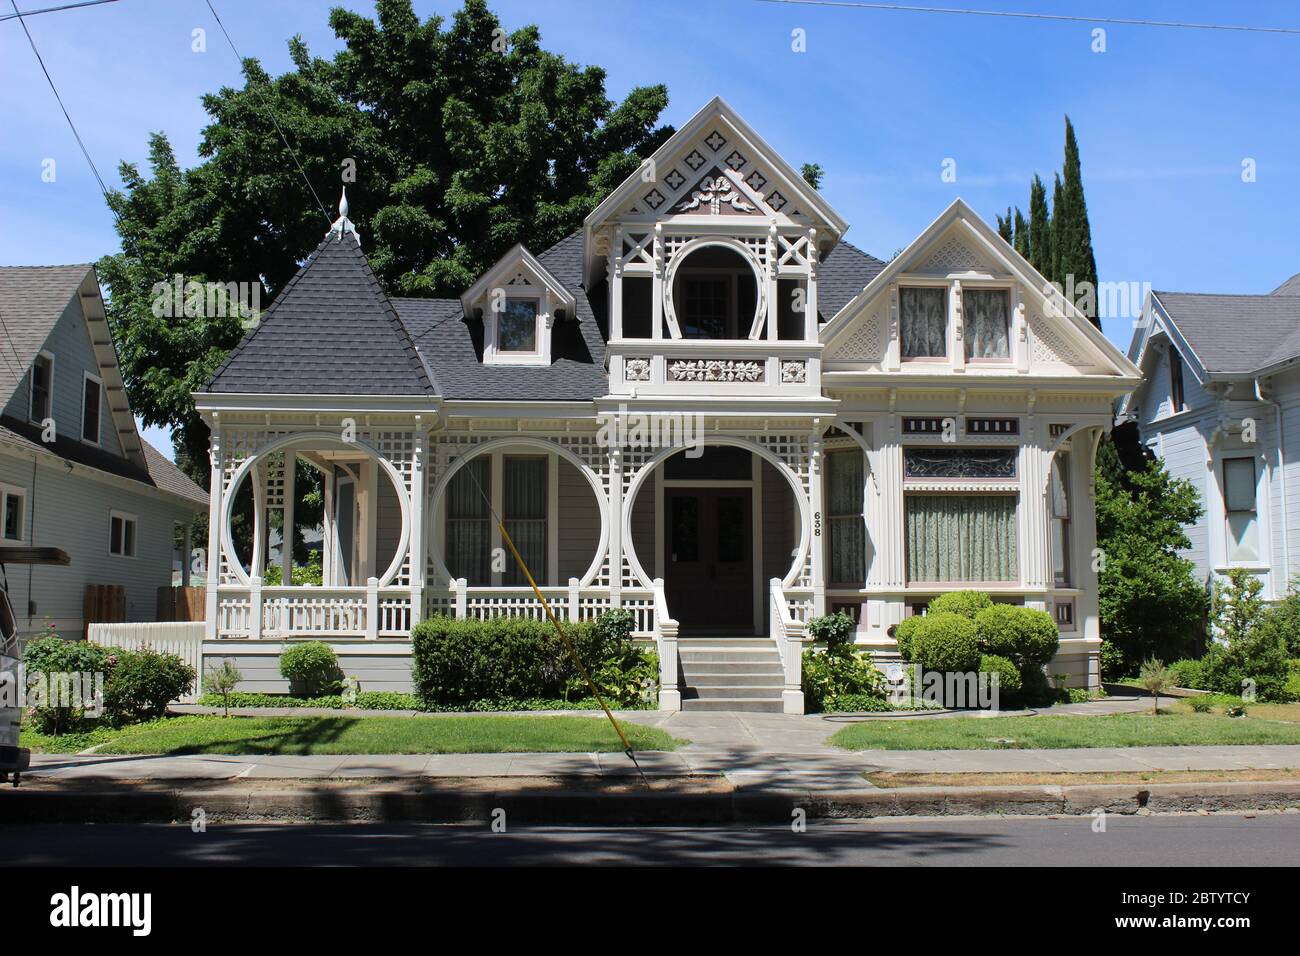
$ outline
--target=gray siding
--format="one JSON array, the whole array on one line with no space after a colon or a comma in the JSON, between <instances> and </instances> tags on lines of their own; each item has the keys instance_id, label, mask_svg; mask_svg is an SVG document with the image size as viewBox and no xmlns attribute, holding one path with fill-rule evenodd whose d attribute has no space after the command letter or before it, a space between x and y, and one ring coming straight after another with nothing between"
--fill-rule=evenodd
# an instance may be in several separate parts
<instances>
[{"instance_id":1,"label":"gray siding","mask_svg":"<svg viewBox=\"0 0 1300 956\"><path fill-rule=\"evenodd\" d=\"M768 462L762 461L762 581L764 588L773 577L785 578L793 562L792 551L796 544L795 527L797 520L797 511L792 491L786 479Z\"/></svg>"},{"instance_id":2,"label":"gray siding","mask_svg":"<svg viewBox=\"0 0 1300 956\"><path fill-rule=\"evenodd\" d=\"M59 319L43 347L54 356L52 415L59 435L80 440L81 434L84 372L89 372L99 378L99 369L79 302L74 298ZM122 450L106 397L101 387L100 406L100 448L121 456ZM30 417L30 368L4 408L4 413L25 421Z\"/></svg>"},{"instance_id":3,"label":"gray siding","mask_svg":"<svg viewBox=\"0 0 1300 956\"><path fill-rule=\"evenodd\" d=\"M392 691L411 692L411 656L350 653L352 647L345 645L333 645L339 656L340 667L345 675L357 678L361 691ZM288 682L279 674L279 655L264 653L241 653L241 648L232 648L229 654L222 653L222 649L213 650L210 643L205 649L204 668L208 673L220 667L228 659L238 668L243 677L237 688L240 692L288 693Z\"/></svg>"},{"instance_id":4,"label":"gray siding","mask_svg":"<svg viewBox=\"0 0 1300 956\"><path fill-rule=\"evenodd\" d=\"M31 460L0 453L0 481L26 490L25 540L39 546L56 546L70 553L70 567L7 567L10 596L24 631L42 628L48 619L65 629L80 628L86 584L123 585L127 595L127 618L131 621L151 621L156 617L156 589L171 584L174 525L193 518L188 510L147 491L139 493L68 471L64 464L34 466ZM108 555L109 518L111 510L120 510L137 516L137 556L133 558ZM28 590L37 607L35 616L27 622Z\"/></svg>"},{"instance_id":5,"label":"gray siding","mask_svg":"<svg viewBox=\"0 0 1300 956\"><path fill-rule=\"evenodd\" d=\"M565 585L571 577L581 578L592 562L599 544L601 519L597 501L586 478L569 462L562 459L558 463L558 503L559 509L557 534L559 567L557 584Z\"/></svg>"},{"instance_id":6,"label":"gray siding","mask_svg":"<svg viewBox=\"0 0 1300 956\"><path fill-rule=\"evenodd\" d=\"M632 543L643 568L652 579L655 575L655 559L658 531L655 517L656 487L660 472L658 470L645 480L638 492L631 518Z\"/></svg>"},{"instance_id":7,"label":"gray siding","mask_svg":"<svg viewBox=\"0 0 1300 956\"><path fill-rule=\"evenodd\" d=\"M401 506L395 489L386 472L379 468L377 485L378 489L376 509L376 575L380 575L391 563L400 542L402 529Z\"/></svg>"}]
</instances>

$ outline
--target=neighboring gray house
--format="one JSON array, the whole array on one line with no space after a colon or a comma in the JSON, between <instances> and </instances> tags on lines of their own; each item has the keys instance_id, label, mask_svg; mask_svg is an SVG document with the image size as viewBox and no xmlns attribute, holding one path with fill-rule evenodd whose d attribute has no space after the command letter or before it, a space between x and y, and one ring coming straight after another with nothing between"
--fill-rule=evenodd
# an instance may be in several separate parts
<instances>
[{"instance_id":1,"label":"neighboring gray house","mask_svg":"<svg viewBox=\"0 0 1300 956\"><path fill-rule=\"evenodd\" d=\"M1191 481L1201 494L1205 516L1188 531L1193 544L1188 554L1206 582L1231 567L1249 567L1264 580L1264 598L1280 599L1300 565L1300 439L1300 278L1298 274L1267 295L1232 295L1150 292L1128 354L1144 373L1144 382L1120 408L1138 421L1143 442L1164 462L1173 476Z\"/></svg>"},{"instance_id":2,"label":"neighboring gray house","mask_svg":"<svg viewBox=\"0 0 1300 956\"><path fill-rule=\"evenodd\" d=\"M94 267L85 264L43 267L0 267L0 544L50 546L64 549L72 559L68 567L7 567L8 592L21 628L31 634L52 623L65 637L81 633L85 587L90 584L125 586L127 620L146 621L154 619L157 588L171 584L178 526L186 529L207 503L207 494L139 436L124 389Z\"/></svg>"}]
</instances>

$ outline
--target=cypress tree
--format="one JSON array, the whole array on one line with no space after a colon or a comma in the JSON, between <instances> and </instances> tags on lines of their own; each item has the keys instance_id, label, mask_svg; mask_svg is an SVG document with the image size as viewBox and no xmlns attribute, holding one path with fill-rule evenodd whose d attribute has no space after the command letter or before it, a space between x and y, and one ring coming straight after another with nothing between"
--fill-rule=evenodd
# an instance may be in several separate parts
<instances>
[{"instance_id":1,"label":"cypress tree","mask_svg":"<svg viewBox=\"0 0 1300 956\"><path fill-rule=\"evenodd\" d=\"M1068 221L1068 212L1064 199L1062 182L1059 174L1054 174L1054 188L1048 233L1050 237L1050 250L1048 279L1064 288L1065 283L1062 268L1063 262L1062 251L1066 238L1066 232Z\"/></svg>"},{"instance_id":2,"label":"cypress tree","mask_svg":"<svg viewBox=\"0 0 1300 956\"><path fill-rule=\"evenodd\" d=\"M1091 242L1090 229L1081 175L1081 167L1077 142L1072 124L1066 115L1063 180L1059 185L1059 199L1055 200L1053 218L1062 220L1060 230L1054 235L1060 239L1055 247L1058 264L1057 280L1064 284L1067 276L1073 276L1075 289L1085 282L1090 283L1095 293L1097 281L1096 262ZM1100 317L1095 314L1089 318L1100 329Z\"/></svg>"},{"instance_id":3,"label":"cypress tree","mask_svg":"<svg viewBox=\"0 0 1300 956\"><path fill-rule=\"evenodd\" d=\"M1022 257L1029 259L1029 248L1030 234L1028 225L1018 206L1014 213L1013 236L1013 246Z\"/></svg>"},{"instance_id":4,"label":"cypress tree","mask_svg":"<svg viewBox=\"0 0 1300 956\"><path fill-rule=\"evenodd\" d=\"M1012 211L1008 206L1006 218L1000 215L996 215L997 223L997 233L1009 244L1013 242L1013 234Z\"/></svg>"},{"instance_id":5,"label":"cypress tree","mask_svg":"<svg viewBox=\"0 0 1300 956\"><path fill-rule=\"evenodd\" d=\"M1050 278L1051 246L1050 226L1045 187L1039 176L1035 174L1031 184L1029 210L1028 258L1035 269L1046 277Z\"/></svg>"}]
</instances>

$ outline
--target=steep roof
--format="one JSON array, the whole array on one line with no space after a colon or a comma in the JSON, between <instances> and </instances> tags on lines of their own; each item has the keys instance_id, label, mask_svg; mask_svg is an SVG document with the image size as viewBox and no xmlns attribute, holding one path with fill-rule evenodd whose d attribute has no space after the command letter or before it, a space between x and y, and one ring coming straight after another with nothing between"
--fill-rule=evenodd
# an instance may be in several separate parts
<instances>
[{"instance_id":1,"label":"steep roof","mask_svg":"<svg viewBox=\"0 0 1300 956\"><path fill-rule=\"evenodd\" d=\"M90 263L52 266L0 266L0 335L7 341L0 346L0 407L8 402L88 273L93 268Z\"/></svg>"},{"instance_id":2,"label":"steep roof","mask_svg":"<svg viewBox=\"0 0 1300 956\"><path fill-rule=\"evenodd\" d=\"M1281 284L1277 289L1273 290L1272 295L1280 295L1295 296L1300 295L1300 273L1297 273Z\"/></svg>"},{"instance_id":3,"label":"steep roof","mask_svg":"<svg viewBox=\"0 0 1300 956\"><path fill-rule=\"evenodd\" d=\"M817 301L819 316L823 322L828 321L864 289L867 284L885 268L886 263L841 240L820 262L817 269Z\"/></svg>"},{"instance_id":4,"label":"steep roof","mask_svg":"<svg viewBox=\"0 0 1300 956\"><path fill-rule=\"evenodd\" d=\"M1200 363L1208 372L1229 375L1249 374L1300 356L1300 296L1279 291L1270 295L1233 295L1184 293L1157 291L1152 293L1169 319L1176 327Z\"/></svg>"},{"instance_id":5,"label":"steep roof","mask_svg":"<svg viewBox=\"0 0 1300 956\"><path fill-rule=\"evenodd\" d=\"M212 378L207 389L213 392L299 394L422 395L435 393L428 369L366 260L354 230L335 227L276 298L257 325L249 331Z\"/></svg>"}]
</instances>

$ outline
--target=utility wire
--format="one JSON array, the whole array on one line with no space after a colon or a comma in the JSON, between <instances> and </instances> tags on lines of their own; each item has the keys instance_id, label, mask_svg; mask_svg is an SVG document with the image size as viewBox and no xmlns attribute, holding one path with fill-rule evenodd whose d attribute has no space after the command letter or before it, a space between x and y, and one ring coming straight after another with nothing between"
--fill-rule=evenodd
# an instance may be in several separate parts
<instances>
[{"instance_id":1,"label":"utility wire","mask_svg":"<svg viewBox=\"0 0 1300 956\"><path fill-rule=\"evenodd\" d=\"M1233 24L1224 24L1103 17L939 7L867 2L855 0L756 0L765 3L864 9L871 10L960 15L1071 22L1191 29L1300 35L1300 28L1275 27Z\"/></svg>"},{"instance_id":2,"label":"utility wire","mask_svg":"<svg viewBox=\"0 0 1300 956\"><path fill-rule=\"evenodd\" d=\"M0 23L17 17L30 16L104 4L118 2L118 0L82 0L82 2L67 3L62 5L16 12L12 14L0 14Z\"/></svg>"},{"instance_id":3,"label":"utility wire","mask_svg":"<svg viewBox=\"0 0 1300 956\"><path fill-rule=\"evenodd\" d=\"M333 225L333 221L302 166L297 154L277 120L273 109L266 109L267 113L289 152L299 172L329 225ZM216 21L232 51L243 69L244 61L210 0L205 0L206 5ZM267 104L259 89L249 80L248 87L254 91L263 106Z\"/></svg>"}]
</instances>

